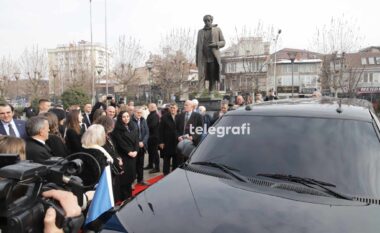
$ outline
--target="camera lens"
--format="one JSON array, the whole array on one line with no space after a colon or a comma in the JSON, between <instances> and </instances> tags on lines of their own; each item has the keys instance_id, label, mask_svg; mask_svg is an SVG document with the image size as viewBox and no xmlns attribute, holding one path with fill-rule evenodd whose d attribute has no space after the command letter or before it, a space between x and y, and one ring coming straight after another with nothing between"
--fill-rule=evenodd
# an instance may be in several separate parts
<instances>
[{"instance_id":1,"label":"camera lens","mask_svg":"<svg viewBox=\"0 0 380 233\"><path fill-rule=\"evenodd\" d=\"M64 169L65 173L69 174L70 175L76 175L81 173L82 172L82 168L83 162L81 159L77 159L70 161L64 165Z\"/></svg>"}]
</instances>

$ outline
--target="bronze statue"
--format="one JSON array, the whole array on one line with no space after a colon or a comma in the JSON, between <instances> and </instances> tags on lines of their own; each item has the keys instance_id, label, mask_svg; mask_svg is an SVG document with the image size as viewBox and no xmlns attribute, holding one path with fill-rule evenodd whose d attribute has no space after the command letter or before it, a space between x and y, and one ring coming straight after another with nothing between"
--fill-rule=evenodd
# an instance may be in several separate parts
<instances>
[{"instance_id":1,"label":"bronze statue","mask_svg":"<svg viewBox=\"0 0 380 233\"><path fill-rule=\"evenodd\" d=\"M198 68L198 74L201 81L205 80L209 81L209 92L215 90L216 82L219 82L220 78L221 67L221 57L219 49L225 46L225 41L221 30L215 23L213 26L213 17L210 15L206 15L202 18L205 24L204 28L200 29L198 32L197 42L196 49L196 64Z\"/></svg>"}]
</instances>

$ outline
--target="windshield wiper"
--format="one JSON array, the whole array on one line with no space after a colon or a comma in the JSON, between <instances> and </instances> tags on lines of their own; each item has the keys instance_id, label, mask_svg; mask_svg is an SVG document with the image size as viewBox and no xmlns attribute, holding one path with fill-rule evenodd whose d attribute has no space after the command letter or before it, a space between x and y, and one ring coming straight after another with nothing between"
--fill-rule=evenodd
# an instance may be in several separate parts
<instances>
[{"instance_id":1,"label":"windshield wiper","mask_svg":"<svg viewBox=\"0 0 380 233\"><path fill-rule=\"evenodd\" d=\"M328 193L338 198L349 200L353 200L354 199L350 197L332 190L326 187L336 187L336 185L329 183L317 180L311 178L307 178L290 175L278 174L260 174L260 173L256 175L259 176L268 177L270 178L289 181L302 184L308 187L315 189L316 188L310 185L315 185L321 188Z\"/></svg>"},{"instance_id":2,"label":"windshield wiper","mask_svg":"<svg viewBox=\"0 0 380 233\"><path fill-rule=\"evenodd\" d=\"M237 172L241 171L235 168L230 167L230 166L219 163L212 162L208 162L204 161L205 162L200 161L202 162L194 162L190 164L201 165L203 165L218 168L228 174L234 177L238 180L244 182L248 182L248 180L244 177L236 173Z\"/></svg>"}]
</instances>

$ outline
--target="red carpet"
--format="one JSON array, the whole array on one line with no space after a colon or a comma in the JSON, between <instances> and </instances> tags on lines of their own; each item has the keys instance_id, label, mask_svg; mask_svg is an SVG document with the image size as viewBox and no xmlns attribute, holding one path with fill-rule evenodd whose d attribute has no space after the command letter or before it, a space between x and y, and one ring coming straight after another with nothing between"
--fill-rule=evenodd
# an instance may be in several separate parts
<instances>
[{"instance_id":1,"label":"red carpet","mask_svg":"<svg viewBox=\"0 0 380 233\"><path fill-rule=\"evenodd\" d=\"M132 193L133 196L135 196L139 193L148 188L150 186L139 185L141 184L136 184L134 187L134 189ZM152 178L148 180L146 181L151 184L151 185L155 183L164 177L163 175L159 175L157 176Z\"/></svg>"}]
</instances>

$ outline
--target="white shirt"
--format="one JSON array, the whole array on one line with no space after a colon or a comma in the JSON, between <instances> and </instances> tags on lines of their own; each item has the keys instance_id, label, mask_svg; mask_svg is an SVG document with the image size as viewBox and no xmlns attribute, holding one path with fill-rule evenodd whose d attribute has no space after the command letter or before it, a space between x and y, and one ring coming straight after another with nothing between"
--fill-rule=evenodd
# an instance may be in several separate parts
<instances>
[{"instance_id":1,"label":"white shirt","mask_svg":"<svg viewBox=\"0 0 380 233\"><path fill-rule=\"evenodd\" d=\"M44 146L46 144L45 141L40 140L35 138L32 138L35 140L43 144Z\"/></svg>"},{"instance_id":2,"label":"white shirt","mask_svg":"<svg viewBox=\"0 0 380 233\"><path fill-rule=\"evenodd\" d=\"M7 123L3 122L2 123L4 127L7 134L8 135L10 135L9 130L9 125L10 123L16 135L16 137L20 137L20 134L16 126L14 121L12 119L12 121Z\"/></svg>"}]
</instances>

